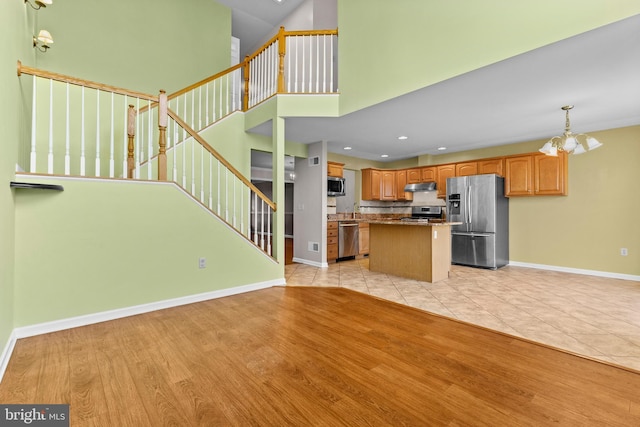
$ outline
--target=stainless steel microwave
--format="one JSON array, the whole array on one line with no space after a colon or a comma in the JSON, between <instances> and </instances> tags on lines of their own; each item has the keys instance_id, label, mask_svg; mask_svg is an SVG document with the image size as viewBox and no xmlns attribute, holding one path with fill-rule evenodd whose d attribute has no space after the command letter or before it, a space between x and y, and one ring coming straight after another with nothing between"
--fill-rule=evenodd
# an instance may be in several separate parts
<instances>
[{"instance_id":1,"label":"stainless steel microwave","mask_svg":"<svg viewBox=\"0 0 640 427\"><path fill-rule=\"evenodd\" d=\"M344 178L328 176L327 179L327 196L335 197L336 196L345 196L345 180Z\"/></svg>"}]
</instances>

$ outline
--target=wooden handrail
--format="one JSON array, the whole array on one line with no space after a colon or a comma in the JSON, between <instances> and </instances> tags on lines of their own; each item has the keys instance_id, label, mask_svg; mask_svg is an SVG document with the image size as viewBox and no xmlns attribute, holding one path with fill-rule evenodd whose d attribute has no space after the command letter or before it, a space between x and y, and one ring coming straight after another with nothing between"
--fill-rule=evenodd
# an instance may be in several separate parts
<instances>
[{"instance_id":1,"label":"wooden handrail","mask_svg":"<svg viewBox=\"0 0 640 427\"><path fill-rule=\"evenodd\" d=\"M73 77L57 73L55 73L23 65L20 60L17 63L17 75L26 74L72 84L91 88L108 92L112 92L117 94L124 95L156 102L158 101L158 97L144 93L130 90L113 86Z\"/></svg>"},{"instance_id":2,"label":"wooden handrail","mask_svg":"<svg viewBox=\"0 0 640 427\"><path fill-rule=\"evenodd\" d=\"M240 63L227 69L215 74L200 81L178 91L168 95L168 100L173 99L190 91L198 87L216 79L243 67L244 63Z\"/></svg>"},{"instance_id":3,"label":"wooden handrail","mask_svg":"<svg viewBox=\"0 0 640 427\"><path fill-rule=\"evenodd\" d=\"M228 169L241 181L246 185L262 199L266 203L271 207L274 212L276 211L276 204L267 198L262 192L227 161L213 148L193 129L174 112L170 109L167 110L169 116L173 119L193 138L221 163Z\"/></svg>"},{"instance_id":4,"label":"wooden handrail","mask_svg":"<svg viewBox=\"0 0 640 427\"><path fill-rule=\"evenodd\" d=\"M333 30L304 30L288 31L284 31L285 37L290 36L298 36L329 35L338 35L338 29Z\"/></svg>"}]
</instances>

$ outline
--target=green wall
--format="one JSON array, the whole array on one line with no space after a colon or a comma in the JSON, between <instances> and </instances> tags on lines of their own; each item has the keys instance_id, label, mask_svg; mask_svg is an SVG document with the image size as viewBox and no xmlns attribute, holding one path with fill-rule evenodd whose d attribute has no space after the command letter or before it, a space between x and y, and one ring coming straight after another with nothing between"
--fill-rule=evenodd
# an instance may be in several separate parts
<instances>
[{"instance_id":1,"label":"green wall","mask_svg":"<svg viewBox=\"0 0 640 427\"><path fill-rule=\"evenodd\" d=\"M34 53L30 46L34 18L22 1L0 1L0 93L2 97L0 104L0 143L2 150L0 157L0 355L7 343L14 326L14 275L15 269L14 234L15 212L14 191L10 189L9 182L15 180L15 166L18 156L18 141L26 135L25 124L22 117L21 104L21 89L16 76L16 61L21 58L32 62Z\"/></svg>"},{"instance_id":2,"label":"green wall","mask_svg":"<svg viewBox=\"0 0 640 427\"><path fill-rule=\"evenodd\" d=\"M52 192L21 190L16 193L15 327L17 327L212 291L283 278L282 266L273 261L221 222L212 218L210 214L171 184L134 183L121 181L90 181L26 178L21 180L64 185L64 192ZM206 257L206 269L198 269L199 257Z\"/></svg>"},{"instance_id":3,"label":"green wall","mask_svg":"<svg viewBox=\"0 0 640 427\"><path fill-rule=\"evenodd\" d=\"M341 114L345 114L424 87L615 21L640 13L640 3L636 0L540 0L536 1L472 0L445 1L431 0L338 0L339 38L339 81Z\"/></svg>"},{"instance_id":4,"label":"green wall","mask_svg":"<svg viewBox=\"0 0 640 427\"><path fill-rule=\"evenodd\" d=\"M153 94L163 89L170 93L229 67L230 63L231 31L231 13L229 9L211 0L112 0L108 1L90 0L61 0L38 12L38 29L49 30L55 40L52 48L45 54L37 54L36 66L40 68L77 77Z\"/></svg>"}]
</instances>

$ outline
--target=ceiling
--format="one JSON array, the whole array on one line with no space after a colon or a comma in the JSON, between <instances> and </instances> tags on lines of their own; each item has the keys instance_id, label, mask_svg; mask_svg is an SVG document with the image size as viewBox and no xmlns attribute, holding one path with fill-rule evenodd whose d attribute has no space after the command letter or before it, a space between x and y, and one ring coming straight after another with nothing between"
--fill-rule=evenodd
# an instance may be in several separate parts
<instances>
[{"instance_id":1,"label":"ceiling","mask_svg":"<svg viewBox=\"0 0 640 427\"><path fill-rule=\"evenodd\" d=\"M479 69L338 118L286 118L286 140L307 143L326 141L330 152L377 161L393 161L428 154L434 155L546 138L563 133L565 121L562 105L572 104L571 121L573 133L587 132L640 124L640 14L632 17ZM301 4L304 0L285 0L280 6L273 0L217 0L233 8L233 33L244 45L245 39L258 40L275 32L280 22ZM257 133L270 135L272 125L266 124L251 130ZM261 29L251 26L253 21L260 21ZM406 140L397 140L400 135L408 136ZM446 147L447 151L439 151L437 147ZM257 34L266 31L262 37Z\"/></svg>"}]
</instances>

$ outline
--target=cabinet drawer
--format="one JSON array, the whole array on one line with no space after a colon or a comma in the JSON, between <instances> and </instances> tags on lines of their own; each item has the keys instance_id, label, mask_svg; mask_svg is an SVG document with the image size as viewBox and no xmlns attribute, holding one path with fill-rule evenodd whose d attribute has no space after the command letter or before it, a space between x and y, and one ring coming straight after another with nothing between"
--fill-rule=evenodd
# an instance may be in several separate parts
<instances>
[{"instance_id":1,"label":"cabinet drawer","mask_svg":"<svg viewBox=\"0 0 640 427\"><path fill-rule=\"evenodd\" d=\"M336 259L338 255L338 246L336 245L327 245L327 260Z\"/></svg>"},{"instance_id":2,"label":"cabinet drawer","mask_svg":"<svg viewBox=\"0 0 640 427\"><path fill-rule=\"evenodd\" d=\"M338 243L338 237L336 236L328 236L327 241L327 245L337 245Z\"/></svg>"},{"instance_id":3,"label":"cabinet drawer","mask_svg":"<svg viewBox=\"0 0 640 427\"><path fill-rule=\"evenodd\" d=\"M338 234L338 230L336 229L328 229L327 232L327 236L328 238L332 237L336 237L337 239Z\"/></svg>"}]
</instances>

